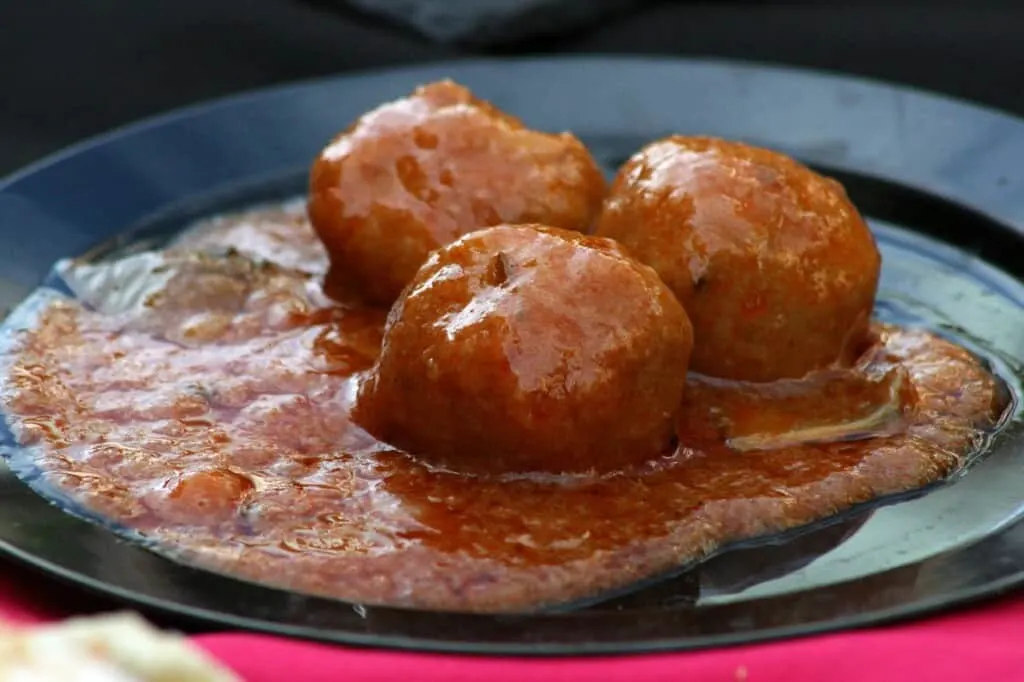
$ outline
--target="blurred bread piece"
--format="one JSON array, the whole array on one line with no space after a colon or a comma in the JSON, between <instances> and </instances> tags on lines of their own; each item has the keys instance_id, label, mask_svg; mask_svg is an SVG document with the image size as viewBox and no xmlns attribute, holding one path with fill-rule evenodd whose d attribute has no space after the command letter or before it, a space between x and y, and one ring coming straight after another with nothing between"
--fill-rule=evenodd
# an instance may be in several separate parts
<instances>
[{"instance_id":1,"label":"blurred bread piece","mask_svg":"<svg viewBox=\"0 0 1024 682\"><path fill-rule=\"evenodd\" d=\"M216 663L181 635L158 630L133 613L118 613L94 617L71 619L58 624L29 628L0 627L0 682L240 682L240 678Z\"/></svg>"}]
</instances>

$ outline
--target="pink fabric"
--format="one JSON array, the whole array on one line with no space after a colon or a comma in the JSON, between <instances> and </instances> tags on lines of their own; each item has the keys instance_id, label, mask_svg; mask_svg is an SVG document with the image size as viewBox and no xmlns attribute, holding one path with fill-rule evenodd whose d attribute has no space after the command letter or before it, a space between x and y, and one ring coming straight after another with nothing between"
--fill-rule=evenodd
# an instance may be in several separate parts
<instances>
[{"instance_id":1,"label":"pink fabric","mask_svg":"<svg viewBox=\"0 0 1024 682\"><path fill-rule=\"evenodd\" d=\"M690 653L580 659L524 659L469 657L352 649L242 633L225 633L196 636L195 641L249 682L332 682L342 679L376 682L424 680L510 682L535 678L555 682L670 682L851 682L856 681L887 682L963 680L999 680L1005 682L1024 680L1024 595L1015 595L982 607L903 625L751 646ZM62 588L24 569L5 566L0 574L0 615L11 621L27 624L90 612L102 607L73 588Z\"/></svg>"}]
</instances>

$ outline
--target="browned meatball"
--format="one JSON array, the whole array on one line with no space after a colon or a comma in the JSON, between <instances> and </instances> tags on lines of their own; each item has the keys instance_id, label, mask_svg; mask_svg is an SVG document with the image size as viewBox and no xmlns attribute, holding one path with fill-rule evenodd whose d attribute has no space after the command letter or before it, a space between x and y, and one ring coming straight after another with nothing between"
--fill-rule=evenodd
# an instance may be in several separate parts
<instances>
[{"instance_id":1,"label":"browned meatball","mask_svg":"<svg viewBox=\"0 0 1024 682\"><path fill-rule=\"evenodd\" d=\"M692 329L683 308L653 270L625 256L614 241L536 226L497 226L473 233L434 253L390 312L379 362L360 387L355 419L374 435L438 466L474 473L609 471L641 463L666 453L673 443L673 418L681 402L692 341Z\"/></svg>"},{"instance_id":2,"label":"browned meatball","mask_svg":"<svg viewBox=\"0 0 1024 682\"><path fill-rule=\"evenodd\" d=\"M598 223L597 234L619 240L633 256L655 268L683 304L694 325L695 342L691 369L705 375L761 382L802 376L811 370L849 362L865 347L880 271L881 258L871 232L839 184L778 153L738 143L712 139L675 136L650 144L627 162L619 172Z\"/></svg>"},{"instance_id":3,"label":"browned meatball","mask_svg":"<svg viewBox=\"0 0 1024 682\"><path fill-rule=\"evenodd\" d=\"M355 292L375 303L391 305L431 251L479 227L507 223L537 222L571 230L588 231L598 214L606 187L601 171L583 144L569 132L555 135L529 130L518 120L477 99L465 88L446 80L417 89L411 96L384 105L363 116L324 149L312 166L308 205L311 221L328 252L331 264L325 285L329 293Z\"/></svg>"}]
</instances>

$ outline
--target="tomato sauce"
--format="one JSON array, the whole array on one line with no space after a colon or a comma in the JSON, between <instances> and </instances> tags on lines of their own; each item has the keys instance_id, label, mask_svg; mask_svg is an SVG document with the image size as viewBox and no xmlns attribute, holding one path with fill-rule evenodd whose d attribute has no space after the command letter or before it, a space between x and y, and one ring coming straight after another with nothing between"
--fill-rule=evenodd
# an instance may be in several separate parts
<instances>
[{"instance_id":1,"label":"tomato sauce","mask_svg":"<svg viewBox=\"0 0 1024 682\"><path fill-rule=\"evenodd\" d=\"M679 420L678 450L637 470L604 475L474 477L430 469L406 454L375 440L348 419L356 386L378 354L386 311L329 301L320 291L327 260L298 203L214 219L187 233L153 260L163 283L137 305L118 310L94 309L70 299L50 303L10 350L0 397L15 435L47 477L88 509L137 531L186 562L283 588L359 602L446 610L517 611L598 595L695 560L728 542L800 526L880 496L912 489L950 475L979 449L1007 405L998 381L968 352L928 332L876 325L873 344L854 369L821 371L803 379L751 385L691 375Z\"/></svg>"}]
</instances>

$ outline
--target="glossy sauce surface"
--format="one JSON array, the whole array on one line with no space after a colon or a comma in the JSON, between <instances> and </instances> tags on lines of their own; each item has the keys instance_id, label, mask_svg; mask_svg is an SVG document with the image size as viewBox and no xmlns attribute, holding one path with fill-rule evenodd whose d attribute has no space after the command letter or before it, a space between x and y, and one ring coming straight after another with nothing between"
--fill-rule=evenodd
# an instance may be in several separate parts
<instances>
[{"instance_id":1,"label":"glossy sauce surface","mask_svg":"<svg viewBox=\"0 0 1024 682\"><path fill-rule=\"evenodd\" d=\"M440 468L479 474L612 472L645 465L650 458L671 453L675 446L675 415L684 393L693 332L685 311L654 271L632 260L613 241L572 232L533 226L500 226L477 231L434 253L389 313L379 360L361 385L353 412L354 421L378 438Z\"/></svg>"},{"instance_id":2,"label":"glossy sauce surface","mask_svg":"<svg viewBox=\"0 0 1024 682\"><path fill-rule=\"evenodd\" d=\"M166 254L145 256L121 268L159 274L160 286L125 305L90 310L68 299L44 307L34 328L21 335L4 371L2 401L17 439L34 448L35 462L52 480L90 509L146 535L187 561L244 578L354 601L450 610L522 610L592 596L695 560L726 542L798 526L887 493L905 491L949 475L978 447L1005 407L997 381L967 352L926 332L876 327L877 342L853 371L827 371L799 381L744 385L691 376L680 417L680 449L632 473L602 476L481 478L434 471L369 436L348 420L353 394L379 349L385 311L332 305L319 290L326 259L296 206L222 219L184 238ZM71 265L64 272L99 293L104 269ZM198 246L213 252L238 251L223 257L191 253Z\"/></svg>"},{"instance_id":3,"label":"glossy sauce surface","mask_svg":"<svg viewBox=\"0 0 1024 682\"><path fill-rule=\"evenodd\" d=\"M685 306L698 339L689 369L717 377L764 382L801 376L836 363L848 364L861 352L876 297L881 261L872 233L840 184L777 152L715 138L671 136L645 146L619 169L595 232L618 241L640 260L652 266Z\"/></svg>"},{"instance_id":4,"label":"glossy sauce surface","mask_svg":"<svg viewBox=\"0 0 1024 682\"><path fill-rule=\"evenodd\" d=\"M583 144L572 133L550 134L528 129L519 120L474 97L469 90L448 80L419 87L410 96L389 102L363 115L322 150L313 163L310 176L309 211L311 222L326 247L332 264L324 283L331 292L357 288L365 299L384 306L392 304L432 251L477 228L504 223L539 223L559 228L583 231L589 228L599 211L606 186L600 169Z\"/></svg>"}]
</instances>

